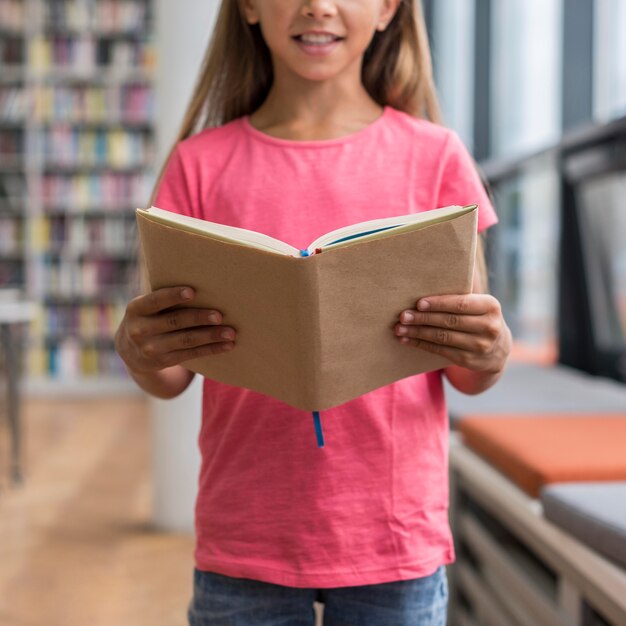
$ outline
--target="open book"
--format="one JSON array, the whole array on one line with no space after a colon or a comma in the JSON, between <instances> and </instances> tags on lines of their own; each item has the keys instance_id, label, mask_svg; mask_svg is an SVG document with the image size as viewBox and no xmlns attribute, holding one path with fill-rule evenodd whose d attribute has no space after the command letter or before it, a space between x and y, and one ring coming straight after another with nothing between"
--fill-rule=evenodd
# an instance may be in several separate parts
<instances>
[{"instance_id":1,"label":"open book","mask_svg":"<svg viewBox=\"0 0 626 626\"><path fill-rule=\"evenodd\" d=\"M151 289L189 284L197 292L191 306L214 308L223 313L223 323L237 329L234 351L187 361L185 367L214 380L264 393L306 411L326 410L400 379L449 365L444 358L401 344L392 331L402 310L415 308L417 299L426 295L471 293L477 230L477 205L447 207L419 213L366 221L334 230L313 241L304 251L265 234L177 214L154 207L136 210L138 228Z\"/></svg>"},{"instance_id":2,"label":"open book","mask_svg":"<svg viewBox=\"0 0 626 626\"><path fill-rule=\"evenodd\" d=\"M310 256L317 250L340 247L356 243L357 237L361 242L425 227L472 211L477 205L469 205L464 207L454 206L413 214L366 221L340 228L325 234L312 242L305 251L301 250L273 237L258 232L208 221L163 210L153 206L148 209L137 209L138 213L148 218L166 225L205 235L224 241L293 256ZM395 229L385 234L381 231Z\"/></svg>"}]
</instances>

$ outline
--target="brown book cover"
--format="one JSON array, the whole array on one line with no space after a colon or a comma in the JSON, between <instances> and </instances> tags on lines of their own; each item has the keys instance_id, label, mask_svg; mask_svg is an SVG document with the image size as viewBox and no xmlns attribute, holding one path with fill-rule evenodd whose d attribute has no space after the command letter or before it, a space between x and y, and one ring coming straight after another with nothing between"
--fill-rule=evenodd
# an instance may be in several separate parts
<instances>
[{"instance_id":1,"label":"brown book cover","mask_svg":"<svg viewBox=\"0 0 626 626\"><path fill-rule=\"evenodd\" d=\"M418 298L429 295L471 293L476 245L477 205L444 208L460 210L436 223L388 229L327 246L307 257L279 252L165 223L152 217L149 210L137 209L137 221L150 289L189 284L196 292L192 306L218 309L223 315L223 324L234 327L237 333L234 350L184 362L185 367L213 380L261 392L307 412L326 410L399 379L450 365L443 357L401 344L392 332L401 311L415 308ZM224 228L231 237L245 229Z\"/></svg>"}]
</instances>

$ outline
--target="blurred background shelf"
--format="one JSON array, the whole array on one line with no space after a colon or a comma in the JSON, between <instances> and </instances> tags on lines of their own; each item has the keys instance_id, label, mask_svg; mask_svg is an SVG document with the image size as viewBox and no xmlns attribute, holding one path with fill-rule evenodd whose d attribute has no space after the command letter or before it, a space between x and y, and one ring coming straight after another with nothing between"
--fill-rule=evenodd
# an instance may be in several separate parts
<instances>
[{"instance_id":1,"label":"blurred background shelf","mask_svg":"<svg viewBox=\"0 0 626 626\"><path fill-rule=\"evenodd\" d=\"M154 0L0 0L0 287L19 288L23 297L36 303L37 313L28 331L23 362L25 392L94 394L129 391L133 386L114 350L112 340L124 304L138 287L134 208L144 204L154 181L155 139L154 75L155 66L154 31L155 11ZM85 331L85 321L93 309L91 327ZM61 327L56 325L60 316L65 320Z\"/></svg>"}]
</instances>

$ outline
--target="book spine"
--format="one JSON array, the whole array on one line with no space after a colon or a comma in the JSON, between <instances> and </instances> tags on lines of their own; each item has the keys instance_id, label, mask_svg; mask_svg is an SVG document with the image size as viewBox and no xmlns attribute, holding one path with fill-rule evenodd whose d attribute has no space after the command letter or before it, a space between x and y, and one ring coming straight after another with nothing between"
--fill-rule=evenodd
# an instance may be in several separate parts
<instances>
[{"instance_id":1,"label":"book spine","mask_svg":"<svg viewBox=\"0 0 626 626\"><path fill-rule=\"evenodd\" d=\"M316 438L318 447L324 447L324 438L322 425L319 411L312 410ZM300 251L302 257L310 256L308 250L305 249ZM313 254L321 253L321 248L316 248ZM314 366L314 373L320 372L319 368ZM317 270L315 273L316 283L317 285ZM314 294L318 294L317 290L315 290ZM316 383L314 390L318 388ZM319 315L317 315L318 323L319 321ZM319 312L319 305L316 310ZM315 345L319 345L316 341ZM319 303L319 298L316 299ZM320 344L321 342L321 336L320 338ZM319 322L318 327L319 329Z\"/></svg>"},{"instance_id":2,"label":"book spine","mask_svg":"<svg viewBox=\"0 0 626 626\"><path fill-rule=\"evenodd\" d=\"M322 248L315 248L314 252L313 253L309 253L309 251L305 249L300 250L300 256L302 257L306 257L315 255L323 253L322 252Z\"/></svg>"}]
</instances>

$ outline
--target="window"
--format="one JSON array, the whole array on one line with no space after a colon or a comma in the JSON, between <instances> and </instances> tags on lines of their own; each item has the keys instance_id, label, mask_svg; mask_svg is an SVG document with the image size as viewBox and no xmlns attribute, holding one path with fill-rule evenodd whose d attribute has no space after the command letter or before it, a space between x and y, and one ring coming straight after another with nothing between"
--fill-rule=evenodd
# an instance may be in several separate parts
<instances>
[{"instance_id":1,"label":"window","mask_svg":"<svg viewBox=\"0 0 626 626\"><path fill-rule=\"evenodd\" d=\"M434 13L432 41L434 73L445 125L454 129L459 135L467 147L472 151L473 133L474 30L475 0L438 0L432 4Z\"/></svg>"},{"instance_id":2,"label":"window","mask_svg":"<svg viewBox=\"0 0 626 626\"><path fill-rule=\"evenodd\" d=\"M626 2L622 0L595 0L594 64L594 117L602 122L610 119L626 115L626 38L624 34L626 30Z\"/></svg>"},{"instance_id":3,"label":"window","mask_svg":"<svg viewBox=\"0 0 626 626\"><path fill-rule=\"evenodd\" d=\"M517 155L537 150L557 141L561 133L561 64L562 32L562 0L499 0L492 3L492 82L491 105L492 109L491 152L494 156Z\"/></svg>"},{"instance_id":4,"label":"window","mask_svg":"<svg viewBox=\"0 0 626 626\"><path fill-rule=\"evenodd\" d=\"M623 351L626 347L626 242L623 236L626 231L626 212L623 207L623 200L626 189L626 174L622 172L613 172L594 178L580 186L581 223L585 233L584 243L590 248L586 252L589 290L593 327L598 347L604 350L618 349Z\"/></svg>"},{"instance_id":5,"label":"window","mask_svg":"<svg viewBox=\"0 0 626 626\"><path fill-rule=\"evenodd\" d=\"M556 341L557 277L559 230L559 180L553 155L547 154L536 157L527 162L519 173L494 184L493 189L499 217L499 224L494 227L495 235L490 243L490 290L501 303L505 317L515 338L526 346L539 352L549 351Z\"/></svg>"}]
</instances>

